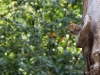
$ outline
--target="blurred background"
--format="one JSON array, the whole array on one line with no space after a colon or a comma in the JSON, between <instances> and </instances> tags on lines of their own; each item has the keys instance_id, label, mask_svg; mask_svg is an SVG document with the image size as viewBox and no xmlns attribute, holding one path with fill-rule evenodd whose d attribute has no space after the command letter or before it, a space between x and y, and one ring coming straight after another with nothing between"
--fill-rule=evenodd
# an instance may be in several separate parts
<instances>
[{"instance_id":1,"label":"blurred background","mask_svg":"<svg viewBox=\"0 0 100 75\"><path fill-rule=\"evenodd\" d=\"M84 60L81 51L81 49L75 47L75 36L70 33L66 28L69 24L70 21L75 22L73 23L79 24L81 23L82 13L82 1L80 0L0 0L0 75L82 75L84 70Z\"/></svg>"}]
</instances>

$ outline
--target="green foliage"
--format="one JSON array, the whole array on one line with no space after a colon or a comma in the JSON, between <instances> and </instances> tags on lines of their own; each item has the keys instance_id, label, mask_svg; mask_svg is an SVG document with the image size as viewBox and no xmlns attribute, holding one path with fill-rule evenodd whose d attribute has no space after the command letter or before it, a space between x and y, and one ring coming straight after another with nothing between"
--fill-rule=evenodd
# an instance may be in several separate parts
<instances>
[{"instance_id":1,"label":"green foliage","mask_svg":"<svg viewBox=\"0 0 100 75\"><path fill-rule=\"evenodd\" d=\"M11 0L0 0L0 47L0 75L82 75L84 69L83 66L84 64L82 54L80 55L81 50L76 48L74 42L75 44L75 37L68 32L68 30L66 30L66 28L70 21L74 21L72 22L79 24L81 21L81 17L82 11L81 0Z\"/></svg>"}]
</instances>

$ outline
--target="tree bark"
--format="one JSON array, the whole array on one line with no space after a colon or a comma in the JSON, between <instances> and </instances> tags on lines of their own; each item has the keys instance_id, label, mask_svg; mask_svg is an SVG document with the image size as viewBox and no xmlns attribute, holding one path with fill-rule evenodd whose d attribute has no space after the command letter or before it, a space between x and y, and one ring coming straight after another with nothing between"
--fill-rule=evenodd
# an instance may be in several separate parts
<instances>
[{"instance_id":1,"label":"tree bark","mask_svg":"<svg viewBox=\"0 0 100 75\"><path fill-rule=\"evenodd\" d=\"M100 75L100 0L83 0L83 8L82 23L83 27L81 31L80 30L80 35L78 39L78 41L76 45L78 46L76 47L82 48L82 50L84 58L85 64L85 68L84 75Z\"/></svg>"}]
</instances>

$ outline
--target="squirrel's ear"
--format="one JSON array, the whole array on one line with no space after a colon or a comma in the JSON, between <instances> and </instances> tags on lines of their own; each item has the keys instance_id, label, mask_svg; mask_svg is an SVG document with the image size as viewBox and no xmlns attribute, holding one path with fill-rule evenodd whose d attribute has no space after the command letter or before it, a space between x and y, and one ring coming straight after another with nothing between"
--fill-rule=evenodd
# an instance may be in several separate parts
<instances>
[{"instance_id":1,"label":"squirrel's ear","mask_svg":"<svg viewBox=\"0 0 100 75\"><path fill-rule=\"evenodd\" d=\"M71 24L72 24L72 21L68 22Z\"/></svg>"},{"instance_id":2,"label":"squirrel's ear","mask_svg":"<svg viewBox=\"0 0 100 75\"><path fill-rule=\"evenodd\" d=\"M72 21L70 21L70 24L72 24Z\"/></svg>"}]
</instances>

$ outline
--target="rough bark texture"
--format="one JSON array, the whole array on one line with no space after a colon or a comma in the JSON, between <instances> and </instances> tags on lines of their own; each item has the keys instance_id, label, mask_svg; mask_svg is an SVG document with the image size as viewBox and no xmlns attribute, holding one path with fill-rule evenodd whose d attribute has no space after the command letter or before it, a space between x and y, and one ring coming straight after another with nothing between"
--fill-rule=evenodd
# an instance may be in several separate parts
<instances>
[{"instance_id":1,"label":"rough bark texture","mask_svg":"<svg viewBox=\"0 0 100 75\"><path fill-rule=\"evenodd\" d=\"M82 50L84 58L85 64L85 68L84 75L100 75L100 0L83 0L83 12L82 23L83 27L80 33L80 35L78 41L76 45L78 46L76 47L82 48Z\"/></svg>"}]
</instances>

